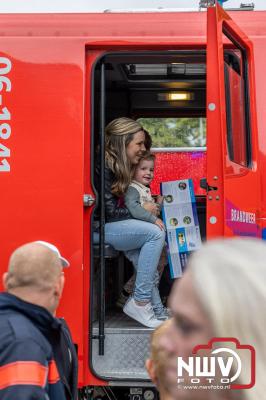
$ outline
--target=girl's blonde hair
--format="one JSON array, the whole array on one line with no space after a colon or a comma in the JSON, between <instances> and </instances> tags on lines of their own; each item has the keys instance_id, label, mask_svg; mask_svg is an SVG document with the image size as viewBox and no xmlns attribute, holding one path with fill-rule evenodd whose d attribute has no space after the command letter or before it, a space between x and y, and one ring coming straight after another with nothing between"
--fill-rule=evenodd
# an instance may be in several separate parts
<instances>
[{"instance_id":1,"label":"girl's blonde hair","mask_svg":"<svg viewBox=\"0 0 266 400\"><path fill-rule=\"evenodd\" d=\"M146 153L141 156L140 161L147 160L147 161L151 161L155 162L156 157L155 154L151 153L148 150Z\"/></svg>"},{"instance_id":2,"label":"girl's blonde hair","mask_svg":"<svg viewBox=\"0 0 266 400\"><path fill-rule=\"evenodd\" d=\"M111 169L117 179L112 186L112 193L118 196L122 195L127 189L131 181L132 167L130 162L127 156L126 149L128 145L133 139L134 134L140 131L143 131L143 128L139 122L125 117L121 117L112 121L106 126L105 133L105 158L107 166Z\"/></svg>"},{"instance_id":3,"label":"girl's blonde hair","mask_svg":"<svg viewBox=\"0 0 266 400\"><path fill-rule=\"evenodd\" d=\"M250 400L257 400L265 397L266 389L266 382L264 376L264 371L266 360L266 337L265 333L266 323L266 244L263 240L233 238L235 239L216 240L209 242L190 258L189 266L194 286L202 305L209 317L212 324L215 337L234 337L243 345L251 345L255 348L256 356L256 382L253 388L242 391L241 399ZM250 360L246 352L241 352L242 368L242 383L250 382ZM230 390L233 399L235 390Z\"/></svg>"}]
</instances>

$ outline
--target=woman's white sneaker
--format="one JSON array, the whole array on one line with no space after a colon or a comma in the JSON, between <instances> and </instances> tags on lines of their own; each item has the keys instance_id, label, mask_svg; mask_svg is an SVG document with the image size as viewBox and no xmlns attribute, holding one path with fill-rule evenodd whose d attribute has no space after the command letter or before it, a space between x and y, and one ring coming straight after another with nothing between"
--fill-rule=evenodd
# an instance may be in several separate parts
<instances>
[{"instance_id":1,"label":"woman's white sneaker","mask_svg":"<svg viewBox=\"0 0 266 400\"><path fill-rule=\"evenodd\" d=\"M144 306L140 306L136 304L132 296L125 305L123 309L124 313L130 317L134 319L145 326L151 328L155 328L162 324L163 321L156 318L154 313L153 308L150 302L148 303Z\"/></svg>"}]
</instances>

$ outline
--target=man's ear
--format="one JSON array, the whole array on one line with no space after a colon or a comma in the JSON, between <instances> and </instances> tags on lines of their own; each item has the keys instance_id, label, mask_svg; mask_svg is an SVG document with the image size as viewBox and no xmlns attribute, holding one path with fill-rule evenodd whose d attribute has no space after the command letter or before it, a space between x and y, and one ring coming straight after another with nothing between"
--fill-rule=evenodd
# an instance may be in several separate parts
<instances>
[{"instance_id":1,"label":"man's ear","mask_svg":"<svg viewBox=\"0 0 266 400\"><path fill-rule=\"evenodd\" d=\"M7 291L7 284L8 272L5 272L2 277L2 281L3 285L5 291Z\"/></svg>"},{"instance_id":2,"label":"man's ear","mask_svg":"<svg viewBox=\"0 0 266 400\"><path fill-rule=\"evenodd\" d=\"M57 298L58 296L59 300L61 298L64 286L65 280L64 274L62 273L59 277L55 284L54 288L54 292Z\"/></svg>"},{"instance_id":3,"label":"man's ear","mask_svg":"<svg viewBox=\"0 0 266 400\"><path fill-rule=\"evenodd\" d=\"M157 385L158 381L157 377L156 376L154 365L153 361L151 359L147 359L145 363L146 369L150 377L150 378L155 385Z\"/></svg>"}]
</instances>

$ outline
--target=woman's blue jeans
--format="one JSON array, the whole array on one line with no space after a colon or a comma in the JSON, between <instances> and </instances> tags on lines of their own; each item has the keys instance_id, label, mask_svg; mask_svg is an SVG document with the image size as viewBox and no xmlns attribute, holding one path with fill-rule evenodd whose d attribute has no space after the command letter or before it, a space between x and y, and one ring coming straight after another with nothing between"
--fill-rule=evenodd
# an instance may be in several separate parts
<instances>
[{"instance_id":1,"label":"woman's blue jeans","mask_svg":"<svg viewBox=\"0 0 266 400\"><path fill-rule=\"evenodd\" d=\"M127 257L133 264L137 272L134 294L134 300L142 302L151 301L155 309L158 308L161 303L160 297L157 286L155 283L157 279L157 268L162 250L165 242L165 232L161 230L157 225L147 222L135 219L130 219L105 224L105 242L110 244L116 249L124 252Z\"/></svg>"}]
</instances>

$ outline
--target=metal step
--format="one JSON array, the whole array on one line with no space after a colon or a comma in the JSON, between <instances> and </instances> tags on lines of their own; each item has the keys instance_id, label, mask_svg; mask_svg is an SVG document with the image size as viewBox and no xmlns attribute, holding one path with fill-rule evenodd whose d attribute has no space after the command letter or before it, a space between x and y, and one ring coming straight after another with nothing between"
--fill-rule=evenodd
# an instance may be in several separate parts
<instances>
[{"instance_id":1,"label":"metal step","mask_svg":"<svg viewBox=\"0 0 266 400\"><path fill-rule=\"evenodd\" d=\"M132 319L128 317L122 312L113 312L106 316L105 325L105 352L104 356L99 356L98 351L99 347L99 343L98 339L92 339L92 366L97 375L107 380L122 379L142 381L149 379L148 375L145 368L145 362L149 355L149 345L150 335L153 329L147 328ZM98 322L93 322L93 336L98 334Z\"/></svg>"}]
</instances>

